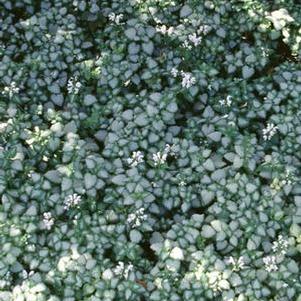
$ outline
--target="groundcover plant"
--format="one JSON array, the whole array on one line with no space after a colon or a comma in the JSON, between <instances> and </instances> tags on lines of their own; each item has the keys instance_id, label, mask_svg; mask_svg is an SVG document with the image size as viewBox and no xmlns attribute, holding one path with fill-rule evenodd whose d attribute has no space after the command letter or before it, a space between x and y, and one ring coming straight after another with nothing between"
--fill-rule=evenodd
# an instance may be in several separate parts
<instances>
[{"instance_id":1,"label":"groundcover plant","mask_svg":"<svg viewBox=\"0 0 301 301\"><path fill-rule=\"evenodd\" d=\"M7 301L249 301L301 301L301 75L301 2L297 0L0 0L0 301Z\"/></svg>"}]
</instances>

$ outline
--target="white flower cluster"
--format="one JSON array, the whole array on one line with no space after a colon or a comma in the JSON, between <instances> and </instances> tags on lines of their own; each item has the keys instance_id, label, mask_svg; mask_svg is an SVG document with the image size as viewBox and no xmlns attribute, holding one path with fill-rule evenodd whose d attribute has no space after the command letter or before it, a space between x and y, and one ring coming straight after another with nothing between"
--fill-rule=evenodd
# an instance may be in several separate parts
<instances>
[{"instance_id":1,"label":"white flower cluster","mask_svg":"<svg viewBox=\"0 0 301 301\"><path fill-rule=\"evenodd\" d=\"M164 153L165 151L168 155L176 157L177 154L176 145L174 144L171 145L167 144L165 146Z\"/></svg>"},{"instance_id":2,"label":"white flower cluster","mask_svg":"<svg viewBox=\"0 0 301 301\"><path fill-rule=\"evenodd\" d=\"M196 47L196 46L200 45L201 41L202 41L202 37L196 35L198 34L194 33L188 35L188 39L185 40L182 45L183 47L188 49L192 49L192 46Z\"/></svg>"},{"instance_id":3,"label":"white flower cluster","mask_svg":"<svg viewBox=\"0 0 301 301\"><path fill-rule=\"evenodd\" d=\"M202 40L202 36L200 35L204 35L208 34L211 29L211 27L207 25L201 25L198 30L194 33L189 34L187 38L183 43L182 45L183 47L188 49L192 49L193 46L196 47L201 44Z\"/></svg>"},{"instance_id":4,"label":"white flower cluster","mask_svg":"<svg viewBox=\"0 0 301 301\"><path fill-rule=\"evenodd\" d=\"M232 265L232 270L234 271L238 271L246 267L245 266L244 258L241 256L237 259L236 259L231 256L227 259L226 263L227 261L227 263Z\"/></svg>"},{"instance_id":5,"label":"white flower cluster","mask_svg":"<svg viewBox=\"0 0 301 301\"><path fill-rule=\"evenodd\" d=\"M154 165L156 166L161 165L165 163L167 159L167 153L163 153L165 152L161 153L160 151L158 152L154 154L153 153L153 157Z\"/></svg>"},{"instance_id":6,"label":"white flower cluster","mask_svg":"<svg viewBox=\"0 0 301 301\"><path fill-rule=\"evenodd\" d=\"M143 162L144 155L143 155L141 151L134 151L132 154L131 158L128 158L127 161L130 166L133 167L137 166L138 164Z\"/></svg>"},{"instance_id":7,"label":"white flower cluster","mask_svg":"<svg viewBox=\"0 0 301 301\"><path fill-rule=\"evenodd\" d=\"M266 128L262 129L263 135L264 140L269 140L274 136L278 129L279 128L272 123L268 123Z\"/></svg>"},{"instance_id":8,"label":"white flower cluster","mask_svg":"<svg viewBox=\"0 0 301 301\"><path fill-rule=\"evenodd\" d=\"M295 178L291 171L292 170L286 169L285 175L285 179L282 182L283 185L290 185L294 182Z\"/></svg>"},{"instance_id":9,"label":"white flower cluster","mask_svg":"<svg viewBox=\"0 0 301 301\"><path fill-rule=\"evenodd\" d=\"M175 145L169 146L171 145L167 144L166 145L163 152L160 151L154 154L153 153L152 159L153 157L154 165L156 166L164 164L166 162L167 158L168 155L175 156L176 156L176 154Z\"/></svg>"},{"instance_id":10,"label":"white flower cluster","mask_svg":"<svg viewBox=\"0 0 301 301\"><path fill-rule=\"evenodd\" d=\"M272 249L274 253L279 253L277 254L285 255L287 253L288 245L288 241L284 239L282 235L279 235L278 238L278 240L273 242L273 244Z\"/></svg>"},{"instance_id":11,"label":"white flower cluster","mask_svg":"<svg viewBox=\"0 0 301 301\"><path fill-rule=\"evenodd\" d=\"M225 98L227 99L223 99L218 102L223 106L225 106L230 107L232 103L232 96L229 95Z\"/></svg>"},{"instance_id":12,"label":"white flower cluster","mask_svg":"<svg viewBox=\"0 0 301 301\"><path fill-rule=\"evenodd\" d=\"M164 35L166 35L171 36L174 32L175 31L174 27L170 26L172 27L168 27L165 25L157 25L156 27L156 31Z\"/></svg>"},{"instance_id":13,"label":"white flower cluster","mask_svg":"<svg viewBox=\"0 0 301 301\"><path fill-rule=\"evenodd\" d=\"M50 230L54 224L54 218L52 216L51 212L47 212L43 213L43 221L44 225L47 230Z\"/></svg>"},{"instance_id":14,"label":"white flower cluster","mask_svg":"<svg viewBox=\"0 0 301 301\"><path fill-rule=\"evenodd\" d=\"M202 39L202 37L196 35L198 34L194 33L192 35L191 33L188 37L189 41L195 46L197 46L201 43Z\"/></svg>"},{"instance_id":15,"label":"white flower cluster","mask_svg":"<svg viewBox=\"0 0 301 301\"><path fill-rule=\"evenodd\" d=\"M71 77L68 81L67 86L67 90L69 94L75 94L75 95L79 93L79 91L82 86L82 84L78 81L77 77Z\"/></svg>"},{"instance_id":16,"label":"white flower cluster","mask_svg":"<svg viewBox=\"0 0 301 301\"><path fill-rule=\"evenodd\" d=\"M194 78L191 73L182 71L179 72L179 70L175 68L172 68L171 73L173 77L177 77L180 73L181 78L182 76L182 81L181 83L183 88L189 88L195 84L196 82L195 76Z\"/></svg>"},{"instance_id":17,"label":"white flower cluster","mask_svg":"<svg viewBox=\"0 0 301 301\"><path fill-rule=\"evenodd\" d=\"M81 200L81 196L80 196L75 193L76 194L68 195L66 198L64 202L64 210L68 210L72 207L73 207L77 206L80 202Z\"/></svg>"},{"instance_id":18,"label":"white flower cluster","mask_svg":"<svg viewBox=\"0 0 301 301\"><path fill-rule=\"evenodd\" d=\"M201 25L197 31L198 34L203 34L205 35L209 33L212 28L211 27L211 26L204 24L206 25Z\"/></svg>"},{"instance_id":19,"label":"white flower cluster","mask_svg":"<svg viewBox=\"0 0 301 301\"><path fill-rule=\"evenodd\" d=\"M147 214L144 214L145 209L144 208L140 208L134 213L129 214L127 219L127 223L131 224L132 228L135 228L140 226L144 220L146 220L148 216Z\"/></svg>"},{"instance_id":20,"label":"white flower cluster","mask_svg":"<svg viewBox=\"0 0 301 301\"><path fill-rule=\"evenodd\" d=\"M125 262L119 261L117 266L113 269L113 271L116 275L120 275L127 279L129 274L129 272L133 270L133 266L130 262L126 267L124 263Z\"/></svg>"},{"instance_id":21,"label":"white flower cluster","mask_svg":"<svg viewBox=\"0 0 301 301\"><path fill-rule=\"evenodd\" d=\"M4 87L3 91L2 92L3 95L8 95L10 99L13 95L18 94L20 89L16 86L16 82L13 81L9 86Z\"/></svg>"},{"instance_id":22,"label":"white flower cluster","mask_svg":"<svg viewBox=\"0 0 301 301\"><path fill-rule=\"evenodd\" d=\"M152 157L155 166L163 164L166 162L167 158L168 155L172 156L176 156L176 149L175 145L172 145L166 144L163 152L160 151L152 155ZM144 160L144 154L140 151L134 151L131 157L127 159L127 163L132 167L134 167L143 162Z\"/></svg>"},{"instance_id":23,"label":"white flower cluster","mask_svg":"<svg viewBox=\"0 0 301 301\"><path fill-rule=\"evenodd\" d=\"M118 25L122 24L121 21L123 18L123 14L116 14L112 12L112 13L109 14L108 17L111 22L113 22Z\"/></svg>"},{"instance_id":24,"label":"white flower cluster","mask_svg":"<svg viewBox=\"0 0 301 301\"><path fill-rule=\"evenodd\" d=\"M277 271L278 269L277 263L277 259L276 256L272 255L273 256L267 256L263 258L263 261L265 265L265 268L267 272Z\"/></svg>"},{"instance_id":25,"label":"white flower cluster","mask_svg":"<svg viewBox=\"0 0 301 301\"><path fill-rule=\"evenodd\" d=\"M281 178L275 177L270 185L271 190L272 188L272 192L273 194L278 193L276 192L280 190L286 185L293 185L291 184L295 181L294 176L289 169L286 169L285 175Z\"/></svg>"},{"instance_id":26,"label":"white flower cluster","mask_svg":"<svg viewBox=\"0 0 301 301\"><path fill-rule=\"evenodd\" d=\"M278 270L277 261L279 259L286 254L288 247L288 241L284 239L282 235L279 235L277 241L274 241L273 244L272 249L275 254L276 252L276 255L267 256L263 258L263 263L264 261L266 271L270 272L272 271L276 271Z\"/></svg>"},{"instance_id":27,"label":"white flower cluster","mask_svg":"<svg viewBox=\"0 0 301 301\"><path fill-rule=\"evenodd\" d=\"M183 88L189 88L195 84L196 82L195 76L194 78L191 73L187 72L185 72L181 71L182 80L182 84L181 82Z\"/></svg>"}]
</instances>

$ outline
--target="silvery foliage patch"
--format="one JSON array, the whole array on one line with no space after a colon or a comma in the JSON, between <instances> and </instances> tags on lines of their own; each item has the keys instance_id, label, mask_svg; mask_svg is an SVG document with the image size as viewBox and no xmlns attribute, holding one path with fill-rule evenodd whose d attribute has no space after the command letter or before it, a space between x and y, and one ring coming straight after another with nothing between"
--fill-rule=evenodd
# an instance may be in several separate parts
<instances>
[{"instance_id":1,"label":"silvery foliage patch","mask_svg":"<svg viewBox=\"0 0 301 301\"><path fill-rule=\"evenodd\" d=\"M0 0L0 300L31 301L160 301L264 301L301 301L301 186L300 181L301 145L301 5L295 0L203 0L127 0Z\"/></svg>"}]
</instances>

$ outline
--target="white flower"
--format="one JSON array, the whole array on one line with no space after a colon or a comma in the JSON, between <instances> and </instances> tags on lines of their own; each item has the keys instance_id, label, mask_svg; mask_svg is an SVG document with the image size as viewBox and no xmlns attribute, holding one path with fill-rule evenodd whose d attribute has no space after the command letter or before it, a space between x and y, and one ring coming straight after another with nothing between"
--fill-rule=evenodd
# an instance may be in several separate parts
<instances>
[{"instance_id":1,"label":"white flower","mask_svg":"<svg viewBox=\"0 0 301 301\"><path fill-rule=\"evenodd\" d=\"M68 195L66 198L64 202L64 208L65 210L69 210L71 207L75 207L76 206L80 203L81 199L81 196L80 196L75 193L76 194Z\"/></svg>"},{"instance_id":2,"label":"white flower","mask_svg":"<svg viewBox=\"0 0 301 301\"><path fill-rule=\"evenodd\" d=\"M153 157L154 165L157 166L165 163L167 158L167 153L164 153L158 152L154 154L153 153Z\"/></svg>"},{"instance_id":3,"label":"white flower","mask_svg":"<svg viewBox=\"0 0 301 301\"><path fill-rule=\"evenodd\" d=\"M113 12L108 15L109 20L114 22L115 20L115 15L116 17L115 12L114 14Z\"/></svg>"},{"instance_id":4,"label":"white flower","mask_svg":"<svg viewBox=\"0 0 301 301\"><path fill-rule=\"evenodd\" d=\"M152 155L152 156L154 163L155 166L161 165L165 163L168 155L176 157L176 147L173 143L173 145L166 144L164 149L163 152L160 151Z\"/></svg>"},{"instance_id":5,"label":"white flower","mask_svg":"<svg viewBox=\"0 0 301 301\"><path fill-rule=\"evenodd\" d=\"M179 187L180 185L182 187L187 185L187 183L183 180L182 179L179 183Z\"/></svg>"},{"instance_id":6,"label":"white flower","mask_svg":"<svg viewBox=\"0 0 301 301\"><path fill-rule=\"evenodd\" d=\"M263 258L263 263L264 261L266 271L270 272L275 271L279 270L278 269L277 263L276 262L276 258L277 260L276 256L272 255L274 256L267 256Z\"/></svg>"},{"instance_id":7,"label":"white flower","mask_svg":"<svg viewBox=\"0 0 301 301\"><path fill-rule=\"evenodd\" d=\"M196 83L196 81L195 77L192 76L192 74L187 72L181 71L182 81L182 87L185 88L189 88Z\"/></svg>"},{"instance_id":8,"label":"white flower","mask_svg":"<svg viewBox=\"0 0 301 301\"><path fill-rule=\"evenodd\" d=\"M81 84L77 79L77 77L71 77L68 81L67 86L67 90L69 94L78 94L80 89L82 85Z\"/></svg>"},{"instance_id":9,"label":"white flower","mask_svg":"<svg viewBox=\"0 0 301 301\"><path fill-rule=\"evenodd\" d=\"M121 20L123 19L123 14L118 14L120 15L117 15L115 19L115 23L118 25L121 24Z\"/></svg>"},{"instance_id":10,"label":"white flower","mask_svg":"<svg viewBox=\"0 0 301 301\"><path fill-rule=\"evenodd\" d=\"M274 136L277 131L278 127L276 126L272 123L269 123L268 122L267 127L262 130L263 134L263 136L264 140L269 140Z\"/></svg>"},{"instance_id":11,"label":"white flower","mask_svg":"<svg viewBox=\"0 0 301 301\"><path fill-rule=\"evenodd\" d=\"M144 155L143 155L141 151L137 151L132 153L132 157L127 159L128 164L132 167L134 167L138 165L138 164L143 162Z\"/></svg>"},{"instance_id":12,"label":"white flower","mask_svg":"<svg viewBox=\"0 0 301 301\"><path fill-rule=\"evenodd\" d=\"M244 259L241 255L238 259L234 259L231 255L226 261L227 263L232 265L233 266L232 270L235 271L237 271L241 269L245 268L245 264Z\"/></svg>"},{"instance_id":13,"label":"white flower","mask_svg":"<svg viewBox=\"0 0 301 301\"><path fill-rule=\"evenodd\" d=\"M164 153L166 153L168 155L176 157L176 151L177 153L176 147L173 143L173 145L166 144L165 146Z\"/></svg>"},{"instance_id":14,"label":"white flower","mask_svg":"<svg viewBox=\"0 0 301 301\"><path fill-rule=\"evenodd\" d=\"M132 228L135 228L140 226L144 220L146 220L148 216L146 215L148 214L144 214L145 209L144 208L140 208L134 213L129 214L127 219L127 223L131 224Z\"/></svg>"},{"instance_id":15,"label":"white flower","mask_svg":"<svg viewBox=\"0 0 301 301\"><path fill-rule=\"evenodd\" d=\"M288 245L288 241L284 239L282 235L279 235L278 238L278 240L273 242L272 250L276 253L280 253L281 255L285 255L287 251Z\"/></svg>"},{"instance_id":16,"label":"white flower","mask_svg":"<svg viewBox=\"0 0 301 301\"><path fill-rule=\"evenodd\" d=\"M291 185L294 180L295 180L294 177L293 173L290 171L292 170L286 169L285 178L283 181L283 185Z\"/></svg>"},{"instance_id":17,"label":"white flower","mask_svg":"<svg viewBox=\"0 0 301 301\"><path fill-rule=\"evenodd\" d=\"M117 266L113 269L113 271L116 275L120 275L127 279L128 277L129 272L133 270L133 265L131 263L126 266L125 265L122 261L119 261Z\"/></svg>"},{"instance_id":18,"label":"white flower","mask_svg":"<svg viewBox=\"0 0 301 301\"><path fill-rule=\"evenodd\" d=\"M182 45L183 47L190 50L191 48L192 50L192 45L190 45L188 40L185 40Z\"/></svg>"},{"instance_id":19,"label":"white flower","mask_svg":"<svg viewBox=\"0 0 301 301\"><path fill-rule=\"evenodd\" d=\"M125 83L124 81L124 86L127 87L131 82L130 78L129 81L128 79Z\"/></svg>"},{"instance_id":20,"label":"white flower","mask_svg":"<svg viewBox=\"0 0 301 301\"><path fill-rule=\"evenodd\" d=\"M8 86L4 87L4 90L2 92L3 95L8 95L10 99L13 95L18 94L20 89L17 87L15 82L14 81Z\"/></svg>"},{"instance_id":21,"label":"white flower","mask_svg":"<svg viewBox=\"0 0 301 301\"><path fill-rule=\"evenodd\" d=\"M168 28L166 25L157 25L156 27L156 31L159 32L164 35L167 34L168 36L172 35L174 31L174 27L172 27L172 26Z\"/></svg>"},{"instance_id":22,"label":"white flower","mask_svg":"<svg viewBox=\"0 0 301 301\"><path fill-rule=\"evenodd\" d=\"M171 73L173 77L176 77L180 74L182 78L182 87L185 88L189 88L196 83L196 81L195 77L193 77L191 73L182 71L182 69L179 73L179 70L176 68L172 68Z\"/></svg>"},{"instance_id":23,"label":"white flower","mask_svg":"<svg viewBox=\"0 0 301 301\"><path fill-rule=\"evenodd\" d=\"M8 125L8 123L0 123L0 132L4 132L6 129Z\"/></svg>"},{"instance_id":24,"label":"white flower","mask_svg":"<svg viewBox=\"0 0 301 301\"><path fill-rule=\"evenodd\" d=\"M156 31L162 33L163 35L167 33L167 29L166 25L160 25L162 26L158 25L156 27Z\"/></svg>"},{"instance_id":25,"label":"white flower","mask_svg":"<svg viewBox=\"0 0 301 301\"><path fill-rule=\"evenodd\" d=\"M130 263L125 269L124 273L124 277L127 278L128 278L128 276L129 272L133 270L133 265Z\"/></svg>"},{"instance_id":26,"label":"white flower","mask_svg":"<svg viewBox=\"0 0 301 301\"><path fill-rule=\"evenodd\" d=\"M128 215L127 222L129 223L133 223L131 222L135 221L136 217L136 214L132 213Z\"/></svg>"},{"instance_id":27,"label":"white flower","mask_svg":"<svg viewBox=\"0 0 301 301\"><path fill-rule=\"evenodd\" d=\"M196 47L196 46L200 45L202 38L203 37L198 37L196 33L193 33L188 35L188 39L185 40L182 45L183 47L188 49L192 49L192 45Z\"/></svg>"},{"instance_id":28,"label":"white flower","mask_svg":"<svg viewBox=\"0 0 301 301\"><path fill-rule=\"evenodd\" d=\"M120 14L116 15L116 14L112 12L112 13L109 14L108 17L110 21L115 22L115 24L120 25L121 23L122 18L123 20L123 14Z\"/></svg>"},{"instance_id":29,"label":"white flower","mask_svg":"<svg viewBox=\"0 0 301 301\"><path fill-rule=\"evenodd\" d=\"M179 72L177 68L173 67L171 70L171 73L173 77L177 77L178 73Z\"/></svg>"},{"instance_id":30,"label":"white flower","mask_svg":"<svg viewBox=\"0 0 301 301\"><path fill-rule=\"evenodd\" d=\"M198 34L202 33L206 35L211 29L212 28L208 25L201 25L197 31Z\"/></svg>"},{"instance_id":31,"label":"white flower","mask_svg":"<svg viewBox=\"0 0 301 301\"><path fill-rule=\"evenodd\" d=\"M46 229L48 230L52 229L51 228L54 224L54 218L52 216L51 212L47 212L43 213L43 222L45 226Z\"/></svg>"},{"instance_id":32,"label":"white flower","mask_svg":"<svg viewBox=\"0 0 301 301\"><path fill-rule=\"evenodd\" d=\"M201 43L202 37L197 37L196 33L192 33L194 34L190 34L188 37L189 41L195 46L197 46Z\"/></svg>"},{"instance_id":33,"label":"white flower","mask_svg":"<svg viewBox=\"0 0 301 301\"><path fill-rule=\"evenodd\" d=\"M115 270L113 270L116 275L121 275L124 269L124 263L120 261L119 260L118 265L113 269Z\"/></svg>"},{"instance_id":34,"label":"white flower","mask_svg":"<svg viewBox=\"0 0 301 301\"><path fill-rule=\"evenodd\" d=\"M232 96L229 95L225 98L227 99L223 99L219 101L222 106L226 106L230 107L232 103Z\"/></svg>"}]
</instances>

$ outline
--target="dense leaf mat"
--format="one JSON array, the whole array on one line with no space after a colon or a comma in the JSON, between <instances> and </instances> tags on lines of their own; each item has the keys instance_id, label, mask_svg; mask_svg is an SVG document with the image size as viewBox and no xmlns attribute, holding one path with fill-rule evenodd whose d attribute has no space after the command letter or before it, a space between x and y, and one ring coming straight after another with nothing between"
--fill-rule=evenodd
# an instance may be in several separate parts
<instances>
[{"instance_id":1,"label":"dense leaf mat","mask_svg":"<svg viewBox=\"0 0 301 301\"><path fill-rule=\"evenodd\" d=\"M210 300L221 301L301 301L301 273L300 269L301 235L301 122L301 28L301 3L296 0L73 0L0 0L0 301L203 301Z\"/></svg>"}]
</instances>

